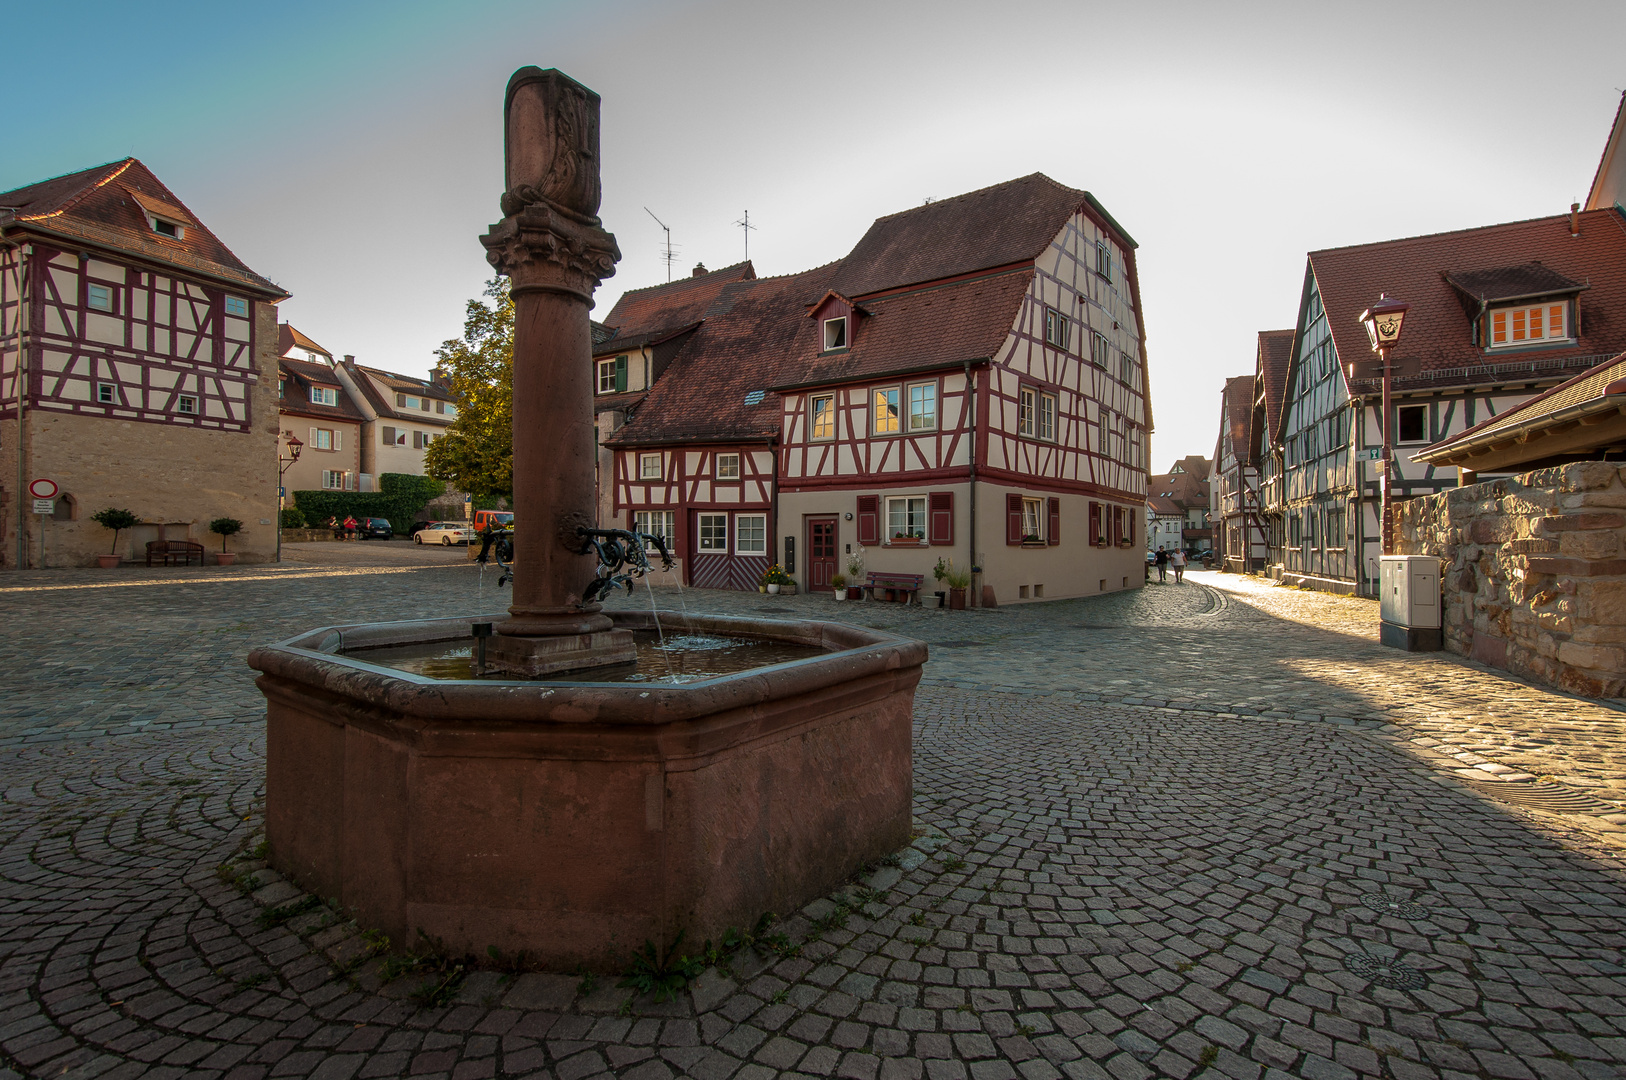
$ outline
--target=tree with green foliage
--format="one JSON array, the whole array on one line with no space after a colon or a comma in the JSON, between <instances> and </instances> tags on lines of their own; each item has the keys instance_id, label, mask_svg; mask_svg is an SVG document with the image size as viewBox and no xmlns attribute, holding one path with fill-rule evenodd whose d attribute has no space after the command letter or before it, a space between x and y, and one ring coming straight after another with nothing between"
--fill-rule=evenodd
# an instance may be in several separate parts
<instances>
[{"instance_id":1,"label":"tree with green foliage","mask_svg":"<svg viewBox=\"0 0 1626 1080\"><path fill-rule=\"evenodd\" d=\"M468 301L463 338L446 341L436 352L441 367L447 371L458 410L456 421L425 451L426 472L479 499L513 495L512 397L514 309L506 277L488 280L484 294L491 302L475 299Z\"/></svg>"}]
</instances>

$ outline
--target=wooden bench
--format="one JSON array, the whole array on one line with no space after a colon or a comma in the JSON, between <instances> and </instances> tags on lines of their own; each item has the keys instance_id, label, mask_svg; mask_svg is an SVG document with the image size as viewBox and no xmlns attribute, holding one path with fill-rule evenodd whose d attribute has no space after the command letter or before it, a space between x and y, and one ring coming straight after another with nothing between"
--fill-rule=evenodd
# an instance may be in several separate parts
<instances>
[{"instance_id":1,"label":"wooden bench","mask_svg":"<svg viewBox=\"0 0 1626 1080\"><path fill-rule=\"evenodd\" d=\"M879 589L891 594L905 593L905 603L912 602L918 603L918 592L924 582L924 575L869 571L865 587L870 599L878 599L876 594ZM886 600L895 600L895 596L887 595Z\"/></svg>"},{"instance_id":2,"label":"wooden bench","mask_svg":"<svg viewBox=\"0 0 1626 1080\"><path fill-rule=\"evenodd\" d=\"M179 565L190 565L194 556L200 566L204 564L205 549L201 543L181 540L161 540L148 542L146 546L146 565L152 567L156 558L160 560L160 565L166 566Z\"/></svg>"}]
</instances>

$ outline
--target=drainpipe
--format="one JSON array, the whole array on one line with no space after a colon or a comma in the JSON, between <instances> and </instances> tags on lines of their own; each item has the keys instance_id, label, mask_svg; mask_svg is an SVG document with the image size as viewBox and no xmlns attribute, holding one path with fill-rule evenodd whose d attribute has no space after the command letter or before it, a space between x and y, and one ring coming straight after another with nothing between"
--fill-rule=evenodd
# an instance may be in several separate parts
<instances>
[{"instance_id":1,"label":"drainpipe","mask_svg":"<svg viewBox=\"0 0 1626 1080\"><path fill-rule=\"evenodd\" d=\"M26 399L27 369L25 349L28 314L27 293L27 258L31 250L19 240L4 241L17 251L17 320L14 334L15 356L16 420L17 425L16 446L17 461L15 494L16 500L16 570L28 569L28 524L25 499L28 484L26 453Z\"/></svg>"},{"instance_id":2,"label":"drainpipe","mask_svg":"<svg viewBox=\"0 0 1626 1080\"><path fill-rule=\"evenodd\" d=\"M977 521L976 482L977 446L976 438L978 419L977 404L971 372L971 363L968 358L964 363L964 371L966 382L966 393L971 412L969 470L969 519L968 540L970 549L968 569L977 565L976 530ZM967 589L973 595L967 598L969 607L980 607L979 589Z\"/></svg>"}]
</instances>

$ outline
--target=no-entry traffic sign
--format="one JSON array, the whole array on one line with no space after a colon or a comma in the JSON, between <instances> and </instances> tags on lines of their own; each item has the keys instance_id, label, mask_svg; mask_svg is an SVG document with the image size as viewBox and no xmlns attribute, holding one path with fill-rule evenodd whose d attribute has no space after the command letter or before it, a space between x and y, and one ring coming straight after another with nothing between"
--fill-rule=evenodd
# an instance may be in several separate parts
<instances>
[{"instance_id":1,"label":"no-entry traffic sign","mask_svg":"<svg viewBox=\"0 0 1626 1080\"><path fill-rule=\"evenodd\" d=\"M59 492L59 488L55 481L45 478L38 478L29 483L29 492L34 498L44 500L54 499Z\"/></svg>"}]
</instances>

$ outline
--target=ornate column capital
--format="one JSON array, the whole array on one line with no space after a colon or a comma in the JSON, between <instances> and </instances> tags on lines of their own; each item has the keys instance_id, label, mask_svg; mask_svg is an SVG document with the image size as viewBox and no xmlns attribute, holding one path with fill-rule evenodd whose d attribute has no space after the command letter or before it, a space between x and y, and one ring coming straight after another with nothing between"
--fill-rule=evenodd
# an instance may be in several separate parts
<instances>
[{"instance_id":1,"label":"ornate column capital","mask_svg":"<svg viewBox=\"0 0 1626 1080\"><path fill-rule=\"evenodd\" d=\"M487 259L498 272L509 277L514 296L530 292L556 292L578 297L591 307L593 293L601 281L613 275L620 255L614 236L601 228L596 217L587 220L538 200L493 225L480 240L487 250Z\"/></svg>"}]
</instances>

